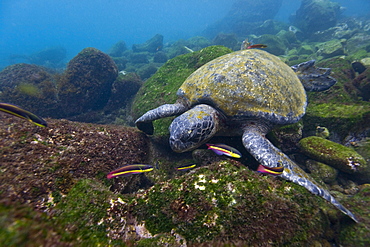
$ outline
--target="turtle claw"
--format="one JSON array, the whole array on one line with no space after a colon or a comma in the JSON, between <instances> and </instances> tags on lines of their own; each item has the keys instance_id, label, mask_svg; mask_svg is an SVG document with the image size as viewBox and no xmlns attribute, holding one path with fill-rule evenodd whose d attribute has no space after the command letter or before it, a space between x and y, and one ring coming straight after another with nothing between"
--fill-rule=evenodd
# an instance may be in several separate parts
<instances>
[{"instance_id":1,"label":"turtle claw","mask_svg":"<svg viewBox=\"0 0 370 247\"><path fill-rule=\"evenodd\" d=\"M316 91L314 92L324 91L328 89L336 83L336 81L333 77L329 76L331 72L331 68L320 68L314 66L316 60L312 60L292 66L291 67L296 73L298 77L303 85L306 91Z\"/></svg>"},{"instance_id":2,"label":"turtle claw","mask_svg":"<svg viewBox=\"0 0 370 247\"><path fill-rule=\"evenodd\" d=\"M154 131L153 123L151 122L136 122L136 125L138 129L142 131L148 135L153 135Z\"/></svg>"}]
</instances>

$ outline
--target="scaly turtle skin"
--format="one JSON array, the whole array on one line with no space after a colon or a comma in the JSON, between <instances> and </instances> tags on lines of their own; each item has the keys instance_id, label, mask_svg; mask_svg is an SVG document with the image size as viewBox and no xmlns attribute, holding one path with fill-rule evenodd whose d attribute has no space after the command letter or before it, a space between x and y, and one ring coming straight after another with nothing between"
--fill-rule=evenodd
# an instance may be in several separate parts
<instances>
[{"instance_id":1,"label":"scaly turtle skin","mask_svg":"<svg viewBox=\"0 0 370 247\"><path fill-rule=\"evenodd\" d=\"M241 135L244 146L254 157L261 164L268 167L284 166L284 172L279 176L305 187L314 194L321 196L357 222L355 216L338 202L329 192L322 188L298 166L268 140L264 136L276 125L296 123L305 113L307 102L305 90L314 91L323 91L334 85L336 81L330 76L330 69L314 67L314 60L290 67L275 56L261 50L249 49L235 52L217 58L204 65L187 78L177 92L178 98L177 102L173 104L166 104L149 111L136 120L137 127L148 134L153 134L153 128L152 121L160 118L180 115L170 124L170 147L177 152L184 152L197 148L215 135Z\"/></svg>"}]
</instances>

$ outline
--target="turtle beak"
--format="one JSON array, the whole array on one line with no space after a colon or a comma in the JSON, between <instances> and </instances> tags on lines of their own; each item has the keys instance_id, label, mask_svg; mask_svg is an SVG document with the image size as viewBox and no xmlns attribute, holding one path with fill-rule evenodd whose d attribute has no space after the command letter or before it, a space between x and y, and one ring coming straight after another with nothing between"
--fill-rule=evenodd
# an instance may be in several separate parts
<instances>
[{"instance_id":1,"label":"turtle beak","mask_svg":"<svg viewBox=\"0 0 370 247\"><path fill-rule=\"evenodd\" d=\"M171 148L174 152L178 152L179 153L184 152L183 150L185 149L185 145L180 141L175 139L175 138L171 136L169 140L169 143Z\"/></svg>"}]
</instances>

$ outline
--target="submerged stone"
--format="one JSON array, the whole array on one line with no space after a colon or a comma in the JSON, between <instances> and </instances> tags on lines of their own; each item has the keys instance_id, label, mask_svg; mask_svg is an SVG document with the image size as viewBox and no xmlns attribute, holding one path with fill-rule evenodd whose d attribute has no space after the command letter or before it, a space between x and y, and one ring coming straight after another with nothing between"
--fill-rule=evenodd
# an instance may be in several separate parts
<instances>
[{"instance_id":1,"label":"submerged stone","mask_svg":"<svg viewBox=\"0 0 370 247\"><path fill-rule=\"evenodd\" d=\"M322 238L328 226L328 220L324 212L327 205L322 199L311 194L304 188L295 184L270 176L262 175L251 171L237 162L223 161L205 167L197 168L181 177L163 183L157 184L143 194L138 194L134 202L131 212L138 222L143 222L146 228L152 235L165 233L174 232L185 238L188 243L219 243L223 244L236 241L244 245L266 244L270 243L281 244L308 243L313 240L324 241Z\"/></svg>"},{"instance_id":2,"label":"submerged stone","mask_svg":"<svg viewBox=\"0 0 370 247\"><path fill-rule=\"evenodd\" d=\"M350 173L351 174L359 171L360 167L366 165L366 160L354 150L337 143L331 141L320 137L314 136L310 136L300 140L299 144L302 151L304 153L311 158L329 165L333 167L346 173Z\"/></svg>"}]
</instances>

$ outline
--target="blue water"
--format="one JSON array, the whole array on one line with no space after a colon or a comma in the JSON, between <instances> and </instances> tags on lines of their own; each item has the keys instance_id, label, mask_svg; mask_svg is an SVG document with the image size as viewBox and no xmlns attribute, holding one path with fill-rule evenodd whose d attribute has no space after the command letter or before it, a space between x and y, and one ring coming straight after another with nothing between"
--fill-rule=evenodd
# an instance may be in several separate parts
<instances>
[{"instance_id":1,"label":"blue water","mask_svg":"<svg viewBox=\"0 0 370 247\"><path fill-rule=\"evenodd\" d=\"M124 40L129 48L132 44L143 43L158 33L164 35L164 42L169 42L187 38L198 35L207 27L225 15L234 1L230 0L142 0L138 1L126 0L10 0L0 0L0 68L9 64L9 56L13 54L32 54L48 47L61 46L66 47L68 59L72 58L82 49L86 47L94 47L106 52L113 44L120 40ZM362 16L370 13L370 0L337 0L342 6L346 7L344 14L350 16ZM300 7L300 0L284 0L283 5L276 17L277 20L288 22L288 17Z\"/></svg>"}]
</instances>

